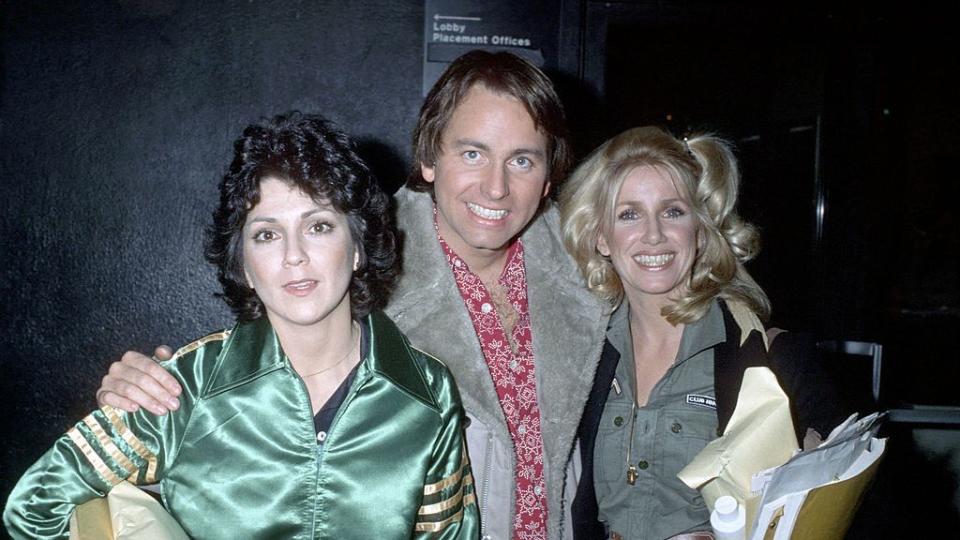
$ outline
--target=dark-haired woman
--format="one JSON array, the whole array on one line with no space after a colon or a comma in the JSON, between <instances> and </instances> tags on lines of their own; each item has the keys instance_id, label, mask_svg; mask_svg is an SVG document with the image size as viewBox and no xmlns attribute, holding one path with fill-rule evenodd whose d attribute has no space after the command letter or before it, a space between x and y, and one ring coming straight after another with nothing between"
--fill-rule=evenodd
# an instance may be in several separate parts
<instances>
[{"instance_id":1,"label":"dark-haired woman","mask_svg":"<svg viewBox=\"0 0 960 540\"><path fill-rule=\"evenodd\" d=\"M77 504L105 494L125 478L138 483L159 482L164 504L192 538L471 538L477 536L477 512L462 433L463 412L452 376L440 362L412 348L390 320L378 312L397 273L393 230L387 201L346 137L320 117L292 114L248 127L235 145L234 158L223 180L205 255L217 268L225 299L239 319L233 329L212 334L182 348L164 365L183 387L179 411L159 418L143 410L130 414L105 405L78 423L26 472L10 496L3 520L15 538L56 538L66 536L70 513Z\"/></svg>"}]
</instances>

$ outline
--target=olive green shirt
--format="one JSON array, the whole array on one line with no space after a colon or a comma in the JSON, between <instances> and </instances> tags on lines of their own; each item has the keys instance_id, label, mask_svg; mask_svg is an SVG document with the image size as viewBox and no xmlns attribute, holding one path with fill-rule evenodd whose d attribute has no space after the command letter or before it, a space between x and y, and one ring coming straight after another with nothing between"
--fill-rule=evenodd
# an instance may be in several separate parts
<instances>
[{"instance_id":1,"label":"olive green shirt","mask_svg":"<svg viewBox=\"0 0 960 540\"><path fill-rule=\"evenodd\" d=\"M596 442L594 465L595 485L600 517L610 531L632 540L656 540L691 531L709 530L709 513L699 492L686 486L676 476L716 435L718 426L714 388L714 347L725 341L725 329L721 307L715 302L703 318L685 327L674 364L652 390L646 407L634 407L634 361L628 305L625 300L611 318L607 334L608 341L621 355L602 416ZM636 467L636 481L632 486L627 480L629 465Z\"/></svg>"}]
</instances>

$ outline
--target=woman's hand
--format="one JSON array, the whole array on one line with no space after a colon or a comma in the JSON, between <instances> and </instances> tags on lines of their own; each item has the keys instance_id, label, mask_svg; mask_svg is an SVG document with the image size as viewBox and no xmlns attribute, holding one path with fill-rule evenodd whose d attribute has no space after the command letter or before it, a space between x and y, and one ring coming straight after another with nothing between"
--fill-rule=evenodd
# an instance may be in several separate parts
<instances>
[{"instance_id":1,"label":"woman's hand","mask_svg":"<svg viewBox=\"0 0 960 540\"><path fill-rule=\"evenodd\" d=\"M98 405L108 405L130 412L135 412L142 406L154 414L163 415L170 410L179 409L179 401L176 397L182 392L179 382L156 362L170 359L173 353L169 347L159 346L155 350L153 359L135 351L127 351L118 362L112 363L96 394Z\"/></svg>"}]
</instances>

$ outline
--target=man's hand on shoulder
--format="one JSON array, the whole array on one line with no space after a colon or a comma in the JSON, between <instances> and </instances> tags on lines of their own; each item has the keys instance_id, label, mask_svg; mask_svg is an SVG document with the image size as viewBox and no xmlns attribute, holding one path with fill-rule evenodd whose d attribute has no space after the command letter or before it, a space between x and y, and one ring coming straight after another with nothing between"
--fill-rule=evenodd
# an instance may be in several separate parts
<instances>
[{"instance_id":1,"label":"man's hand on shoulder","mask_svg":"<svg viewBox=\"0 0 960 540\"><path fill-rule=\"evenodd\" d=\"M179 408L178 396L182 390L179 382L156 362L172 358L172 350L164 345L156 348L153 358L134 351L127 351L119 361L112 363L96 394L98 405L109 405L130 412L135 412L142 406L154 414L161 415Z\"/></svg>"}]
</instances>

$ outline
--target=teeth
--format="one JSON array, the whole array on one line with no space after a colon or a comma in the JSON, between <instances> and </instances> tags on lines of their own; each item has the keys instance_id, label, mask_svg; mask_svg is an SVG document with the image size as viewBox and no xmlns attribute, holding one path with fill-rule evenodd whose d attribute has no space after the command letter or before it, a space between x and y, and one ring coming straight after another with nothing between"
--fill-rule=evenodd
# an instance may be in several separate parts
<instances>
[{"instance_id":1,"label":"teeth","mask_svg":"<svg viewBox=\"0 0 960 540\"><path fill-rule=\"evenodd\" d=\"M492 220L499 220L504 218L507 214L507 210L495 210L486 208L473 203L466 203L470 211L482 218Z\"/></svg>"},{"instance_id":2,"label":"teeth","mask_svg":"<svg viewBox=\"0 0 960 540\"><path fill-rule=\"evenodd\" d=\"M656 267L663 266L670 262L676 255L672 253L667 254L649 255L635 255L634 260L643 266Z\"/></svg>"}]
</instances>

